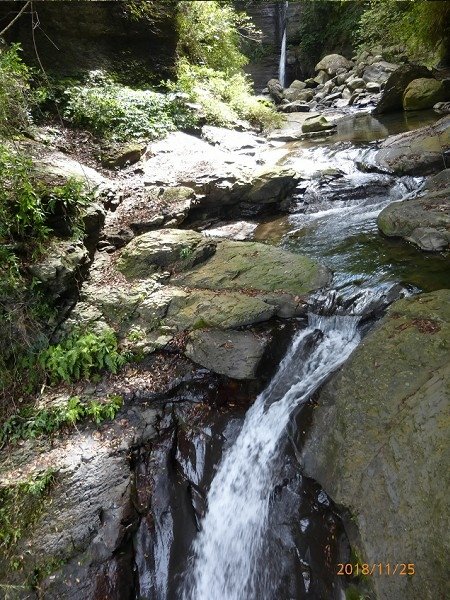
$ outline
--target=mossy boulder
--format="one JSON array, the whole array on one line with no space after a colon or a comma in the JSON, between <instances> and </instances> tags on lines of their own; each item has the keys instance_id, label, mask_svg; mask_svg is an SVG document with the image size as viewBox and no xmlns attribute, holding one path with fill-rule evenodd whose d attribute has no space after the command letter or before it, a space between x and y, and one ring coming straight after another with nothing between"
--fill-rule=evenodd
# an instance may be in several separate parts
<instances>
[{"instance_id":1,"label":"mossy boulder","mask_svg":"<svg viewBox=\"0 0 450 600\"><path fill-rule=\"evenodd\" d=\"M436 103L447 100L450 93L450 87L446 82L437 80L433 78L421 78L411 81L408 85L403 96L403 108L407 111L414 110L431 109Z\"/></svg>"},{"instance_id":2,"label":"mossy boulder","mask_svg":"<svg viewBox=\"0 0 450 600\"><path fill-rule=\"evenodd\" d=\"M215 242L196 232L174 229L165 229L147 233L133 239L124 249L118 262L118 269L129 279L145 279L152 273L159 269L171 270L176 268L182 270L204 261L215 252Z\"/></svg>"},{"instance_id":3,"label":"mossy boulder","mask_svg":"<svg viewBox=\"0 0 450 600\"><path fill-rule=\"evenodd\" d=\"M136 163L141 158L145 151L146 147L146 143L134 142L127 142L129 143L118 144L112 144L103 148L101 155L101 162L104 167L112 169L119 168Z\"/></svg>"},{"instance_id":4,"label":"mossy boulder","mask_svg":"<svg viewBox=\"0 0 450 600\"><path fill-rule=\"evenodd\" d=\"M208 290L188 290L172 299L164 322L171 326L173 325L182 330L199 329L211 327L223 329L230 329L250 325L270 319L274 314L276 310L275 306L269 304L258 298L238 293L231 293Z\"/></svg>"},{"instance_id":5,"label":"mossy boulder","mask_svg":"<svg viewBox=\"0 0 450 600\"><path fill-rule=\"evenodd\" d=\"M450 290L442 290L401 300L393 304L380 324L366 337L341 370L322 390L302 453L302 460L307 475L317 480L336 503L348 509L353 517L353 524L347 531L358 530L353 539L361 561L371 563L414 563L416 574L412 576L377 576L372 578L378 598L418 598L430 600L446 597L448 545L444 532L448 530L448 471L444 468L448 461L448 432L450 421L448 386L450 371L448 356L448 341L450 333Z\"/></svg>"},{"instance_id":6,"label":"mossy boulder","mask_svg":"<svg viewBox=\"0 0 450 600\"><path fill-rule=\"evenodd\" d=\"M217 243L216 251L207 262L174 277L172 281L180 285L196 288L203 288L217 290L246 290L263 293L284 292L294 295L307 294L326 285L330 278L330 271L313 260L304 256L288 252L279 248L255 242L243 242L223 240Z\"/></svg>"},{"instance_id":7,"label":"mossy boulder","mask_svg":"<svg viewBox=\"0 0 450 600\"><path fill-rule=\"evenodd\" d=\"M381 114L403 110L403 97L405 90L410 82L416 79L431 77L431 72L426 66L411 64L404 64L399 67L393 72L389 76L385 84L381 97L374 110L374 114Z\"/></svg>"}]
</instances>

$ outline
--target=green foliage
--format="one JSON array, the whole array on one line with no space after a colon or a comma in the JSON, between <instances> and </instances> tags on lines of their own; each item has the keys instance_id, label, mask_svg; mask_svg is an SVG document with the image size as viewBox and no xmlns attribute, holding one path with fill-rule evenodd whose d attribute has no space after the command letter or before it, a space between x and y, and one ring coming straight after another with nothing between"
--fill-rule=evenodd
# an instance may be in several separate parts
<instances>
[{"instance_id":1,"label":"green foliage","mask_svg":"<svg viewBox=\"0 0 450 600\"><path fill-rule=\"evenodd\" d=\"M21 60L19 55L20 49L20 44L14 44L8 48L0 45L0 137L3 137L23 128L29 124L29 108L28 104L29 84L29 70Z\"/></svg>"},{"instance_id":2,"label":"green foliage","mask_svg":"<svg viewBox=\"0 0 450 600\"><path fill-rule=\"evenodd\" d=\"M99 71L92 72L85 85L81 85L69 87L66 92L66 103L64 111L64 117L75 125L89 129L99 136L119 141L129 141L133 139L156 139L175 129L189 126L193 120L190 111L185 107L182 99L179 94L163 94L148 90L136 90L116 83Z\"/></svg>"},{"instance_id":3,"label":"green foliage","mask_svg":"<svg viewBox=\"0 0 450 600\"><path fill-rule=\"evenodd\" d=\"M26 239L28 244L33 245L47 239L49 231L45 224L45 212L41 198L36 188L33 178L32 161L23 154L8 148L0 144L0 243L9 244Z\"/></svg>"},{"instance_id":4,"label":"green foliage","mask_svg":"<svg viewBox=\"0 0 450 600\"><path fill-rule=\"evenodd\" d=\"M185 260L189 258L192 254L193 251L191 247L187 246L186 246L180 249L180 259Z\"/></svg>"},{"instance_id":5,"label":"green foliage","mask_svg":"<svg viewBox=\"0 0 450 600\"><path fill-rule=\"evenodd\" d=\"M280 118L270 104L260 101L254 97L249 77L242 72L242 67L249 61L241 50L241 39L258 40L258 33L245 14L236 12L230 2L207 1L195 2L183 1L179 3L178 31L179 35L177 73L177 82L172 87L186 93L191 101L201 106L207 121L212 124L233 127L240 119L245 119L253 125L268 129L279 124Z\"/></svg>"},{"instance_id":6,"label":"green foliage","mask_svg":"<svg viewBox=\"0 0 450 600\"><path fill-rule=\"evenodd\" d=\"M56 471L50 468L40 473L36 474L21 482L0 486L0 550L7 555L10 549L22 536L24 531L33 525L44 507L50 489L55 480Z\"/></svg>"},{"instance_id":7,"label":"green foliage","mask_svg":"<svg viewBox=\"0 0 450 600\"><path fill-rule=\"evenodd\" d=\"M367 9L362 15L356 36L361 48L368 49L375 47L385 48L390 46L403 45L412 59L425 61L430 64L434 63L439 56L448 53L450 13L450 3L430 0L407 0L400 2L393 0L371 0Z\"/></svg>"},{"instance_id":8,"label":"green foliage","mask_svg":"<svg viewBox=\"0 0 450 600\"><path fill-rule=\"evenodd\" d=\"M276 127L282 119L269 103L258 99L253 95L249 77L242 73L237 73L230 75L223 71L217 71L208 67L190 64L186 59L181 59L178 64L178 80L176 86L189 96L191 100L201 106L207 121L212 124L222 126L233 126L241 119L247 120L253 125L268 129Z\"/></svg>"},{"instance_id":9,"label":"green foliage","mask_svg":"<svg viewBox=\"0 0 450 600\"><path fill-rule=\"evenodd\" d=\"M49 347L41 353L40 362L43 368L52 382L63 381L68 383L84 378L88 378L105 368L115 374L126 362L127 357L119 352L116 336L112 330L108 329L99 334L74 332L64 341L59 344Z\"/></svg>"},{"instance_id":10,"label":"green foliage","mask_svg":"<svg viewBox=\"0 0 450 600\"><path fill-rule=\"evenodd\" d=\"M2 344L0 351L0 395L11 398L23 393L31 393L43 374L36 362L39 349L48 343L43 331L43 324L53 317L53 312L39 289L39 284L26 274L29 261L42 255L52 238L51 221L57 217L59 222L65 221L68 232L78 237L82 237L82 211L91 200L91 195L84 191L83 184L75 180L68 180L64 185L50 188L36 178L31 160L23 154L0 143L0 337Z\"/></svg>"},{"instance_id":11,"label":"green foliage","mask_svg":"<svg viewBox=\"0 0 450 600\"><path fill-rule=\"evenodd\" d=\"M0 444L13 443L23 439L33 439L45 435L49 435L65 427L73 427L77 422L89 419L98 424L105 420L113 420L124 403L122 397L117 395L111 395L104 401L83 401L77 396L72 397L65 403L46 408L26 407L6 420L0 430Z\"/></svg>"},{"instance_id":12,"label":"green foliage","mask_svg":"<svg viewBox=\"0 0 450 600\"><path fill-rule=\"evenodd\" d=\"M189 63L205 66L215 70L225 72L229 75L239 73L242 68L248 61L244 54L240 53L238 28L244 26L249 20L242 14L236 12L231 5L226 4L215 1L208 0L202 2L180 1L179 6L178 28L179 36L179 45L178 50L181 57L185 57Z\"/></svg>"},{"instance_id":13,"label":"green foliage","mask_svg":"<svg viewBox=\"0 0 450 600\"><path fill-rule=\"evenodd\" d=\"M303 4L303 10L299 28L297 32L295 41L298 46L301 64L306 74L312 74L316 63L326 54L332 52L351 52L353 44L353 33L358 26L359 20L366 4L362 2L348 1L325 2L318 0L306 0Z\"/></svg>"}]
</instances>

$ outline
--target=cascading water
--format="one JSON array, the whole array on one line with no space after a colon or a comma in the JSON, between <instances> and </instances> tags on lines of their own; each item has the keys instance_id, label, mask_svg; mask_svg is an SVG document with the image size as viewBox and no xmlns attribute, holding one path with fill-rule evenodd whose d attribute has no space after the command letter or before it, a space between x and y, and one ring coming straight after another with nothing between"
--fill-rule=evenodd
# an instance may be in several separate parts
<instances>
[{"instance_id":1,"label":"cascading water","mask_svg":"<svg viewBox=\"0 0 450 600\"><path fill-rule=\"evenodd\" d=\"M310 313L308 328L298 333L270 385L258 398L247 414L243 427L235 443L225 455L212 482L208 495L208 509L193 548L193 561L186 576L182 596L186 600L273 600L273 582L265 576L265 565L261 558L264 546L274 480L282 459L279 450L287 425L294 410L307 401L328 376L347 359L360 340L357 328L362 310L353 302L351 313L346 315L322 316ZM365 304L374 299L370 290L358 303ZM329 314L329 305L324 307Z\"/></svg>"},{"instance_id":2,"label":"cascading water","mask_svg":"<svg viewBox=\"0 0 450 600\"><path fill-rule=\"evenodd\" d=\"M279 67L279 80L282 87L284 88L286 83L286 61L287 39L287 17L288 3L287 1L283 3L281 10L280 27L280 32L282 32L282 37L280 58Z\"/></svg>"}]
</instances>

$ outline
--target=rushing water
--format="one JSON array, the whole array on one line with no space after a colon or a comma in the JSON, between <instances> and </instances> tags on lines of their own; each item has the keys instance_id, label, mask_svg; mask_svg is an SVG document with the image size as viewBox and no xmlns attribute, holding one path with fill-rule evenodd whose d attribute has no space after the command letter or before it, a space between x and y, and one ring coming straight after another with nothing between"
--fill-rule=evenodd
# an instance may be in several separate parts
<instances>
[{"instance_id":1,"label":"rushing water","mask_svg":"<svg viewBox=\"0 0 450 600\"><path fill-rule=\"evenodd\" d=\"M282 33L281 51L280 55L279 70L279 80L282 87L284 88L286 83L286 62L287 40L287 18L288 2L286 1L283 5L281 9L280 30Z\"/></svg>"},{"instance_id":2,"label":"rushing water","mask_svg":"<svg viewBox=\"0 0 450 600\"><path fill-rule=\"evenodd\" d=\"M310 314L308 327L297 335L271 383L259 397L248 413L241 431L235 443L225 456L211 485L208 497L208 510L202 524L202 529L194 544L194 561L183 596L184 600L247 600L259 598L272 599L271 578L266 578L264 566L259 561L263 548L275 473L280 458L278 451L279 443L294 408L309 399L311 395L331 373L345 361L360 340L357 331L358 318L353 316L325 317ZM299 360L305 353L305 345L313 346L305 360Z\"/></svg>"},{"instance_id":3,"label":"rushing water","mask_svg":"<svg viewBox=\"0 0 450 600\"><path fill-rule=\"evenodd\" d=\"M339 141L312 147L304 144L294 145L284 162L303 174L292 215L264 223L256 230L256 238L280 244L294 251L310 255L329 265L334 271L334 290L324 290L311 300L307 326L296 333L287 352L270 384L258 397L241 424L234 423L235 431L225 448L212 479L200 481L199 464L205 462L207 447L195 453L195 473L186 461L178 459L196 491L209 486L206 502L202 498L196 526L199 530L192 544L188 562L179 585L176 571L176 589L167 593L167 583L171 578L168 558L163 569L165 579L155 597L188 600L273 600L301 598L334 600L343 597L342 582L329 579L320 590L316 585L324 576L316 564L322 562L324 571L334 568L324 555L312 559L314 532L308 531L309 518L298 518L302 536L309 541L302 547L295 535L279 533L283 528L291 529L299 515L286 503L277 505L276 490L284 482L286 465L290 459L287 453L289 424L316 391L334 371L342 365L359 343L364 319L376 314L397 296L409 293L399 282L425 288L435 285L426 266L418 271L426 274L427 285L422 286L407 276L388 255L383 261L382 248L389 247L390 242L379 238L376 227L376 217L385 206L409 193L414 194L421 184L420 179L410 177L396 178L383 174L367 173L361 165L374 149L370 131L357 144L343 127ZM168 557L171 548L178 545L168 530L161 538L165 540L162 552ZM306 482L299 481L291 499L293 504L300 504L300 494L305 494ZM329 503L325 493L320 491L321 502ZM440 265L438 257L427 265ZM144 535L141 548L149 547ZM170 516L164 504L161 514ZM180 513L178 500L173 514ZM146 562L142 561L141 571L146 572ZM296 464L290 472L300 470ZM376 248L370 246L376 238ZM315 505L317 499L307 501Z\"/></svg>"}]
</instances>

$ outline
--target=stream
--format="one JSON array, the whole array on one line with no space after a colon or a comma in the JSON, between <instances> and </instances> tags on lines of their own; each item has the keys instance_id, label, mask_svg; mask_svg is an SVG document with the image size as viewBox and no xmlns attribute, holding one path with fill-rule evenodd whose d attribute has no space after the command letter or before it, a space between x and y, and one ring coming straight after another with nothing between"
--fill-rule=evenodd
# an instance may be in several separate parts
<instances>
[{"instance_id":1,"label":"stream","mask_svg":"<svg viewBox=\"0 0 450 600\"><path fill-rule=\"evenodd\" d=\"M394 299L423 290L439 289L445 276L445 262L440 256L423 254L406 244L380 238L375 218L386 205L420 189L421 178L399 177L366 171L364 164L380 138L428 123L433 117L424 112L422 120L406 123L400 115L381 122L365 114L345 118L339 125L337 135L322 141L291 143L281 163L303 174L289 215L266 220L258 225L253 238L319 259L334 271L332 286L311 298L307 320L297 320L294 329L287 327L288 347L275 373L248 410L239 402L233 412L207 415L199 428L178 429L141 458L137 468L137 487L141 494L146 487L152 488L152 517L143 518L135 537L136 597L142 600L287 600L301 599L328 600L343 598L345 581L336 576L336 563L348 561L350 549L337 508L316 483L302 476L296 457L311 416L308 410L317 390L346 360L374 322Z\"/></svg>"}]
</instances>

